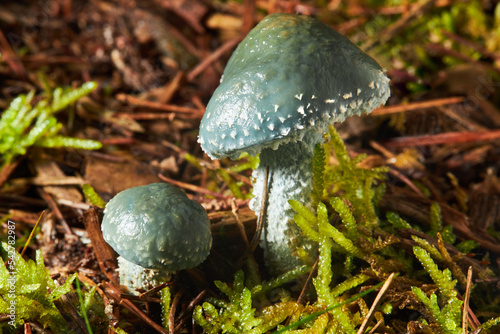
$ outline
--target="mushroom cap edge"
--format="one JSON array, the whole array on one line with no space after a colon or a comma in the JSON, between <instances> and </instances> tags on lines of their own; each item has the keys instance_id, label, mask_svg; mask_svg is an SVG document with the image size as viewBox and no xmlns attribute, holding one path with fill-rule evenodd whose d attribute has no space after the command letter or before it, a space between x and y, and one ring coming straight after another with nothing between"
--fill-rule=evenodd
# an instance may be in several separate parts
<instances>
[{"instance_id":1,"label":"mushroom cap edge","mask_svg":"<svg viewBox=\"0 0 500 334\"><path fill-rule=\"evenodd\" d=\"M243 151L255 156L264 148L276 148L283 143L301 140L307 131L325 133L330 124L343 121L346 117L369 112L385 102L390 95L389 80L378 63L360 49L347 38L324 24L308 16L288 14L273 14L268 16L257 25L238 46L228 62L219 86L210 100L200 125L199 141L203 150L212 158L230 157L235 160Z\"/></svg>"}]
</instances>

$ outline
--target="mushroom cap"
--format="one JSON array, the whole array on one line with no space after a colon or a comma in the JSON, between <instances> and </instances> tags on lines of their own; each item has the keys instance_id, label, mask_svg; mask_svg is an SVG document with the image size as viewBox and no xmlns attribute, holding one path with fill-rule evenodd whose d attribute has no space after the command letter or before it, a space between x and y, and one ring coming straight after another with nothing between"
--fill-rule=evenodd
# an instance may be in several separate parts
<instances>
[{"instance_id":1,"label":"mushroom cap","mask_svg":"<svg viewBox=\"0 0 500 334\"><path fill-rule=\"evenodd\" d=\"M172 271L192 268L204 261L209 254L212 241L209 220L206 212L200 204L188 198L184 192L171 185L163 183L155 183L149 185L130 188L119 193L109 201L104 211L104 216L101 228L106 242L120 255L127 260L145 268Z\"/></svg>"},{"instance_id":2,"label":"mushroom cap","mask_svg":"<svg viewBox=\"0 0 500 334\"><path fill-rule=\"evenodd\" d=\"M347 116L369 112L387 100L390 94L389 81L380 65L347 38L320 22L308 16L281 13L269 15L256 26L238 46L230 58L219 85L208 104L200 126L199 141L204 151L212 158L237 157L245 151L252 155L258 154L263 148L270 147L276 149L281 143L301 140L306 131L326 132L328 125L343 121Z\"/></svg>"}]
</instances>

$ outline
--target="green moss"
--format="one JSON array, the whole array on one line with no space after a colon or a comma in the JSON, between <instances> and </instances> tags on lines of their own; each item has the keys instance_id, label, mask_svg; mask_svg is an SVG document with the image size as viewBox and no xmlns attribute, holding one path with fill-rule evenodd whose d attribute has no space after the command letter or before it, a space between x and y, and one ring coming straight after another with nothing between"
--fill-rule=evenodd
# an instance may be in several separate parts
<instances>
[{"instance_id":1,"label":"green moss","mask_svg":"<svg viewBox=\"0 0 500 334\"><path fill-rule=\"evenodd\" d=\"M366 281L369 277L361 274L346 281L331 292L330 302L339 301L327 307L323 304L317 303L305 306L289 300L283 300L271 305L265 306L258 310L254 308L254 304L260 304L253 301L254 297L263 292L258 284L249 290L244 284L245 280L242 271L238 271L235 276L235 280L231 286L217 281L216 286L225 294L227 299L212 299L196 307L193 316L196 322L203 328L206 333L241 333L260 334L275 330L272 334L289 333L302 333L306 332L318 334L327 333L355 333L354 326L360 323L361 317L359 313L351 314L345 306L359 299L378 288L381 284L375 286L359 294L349 298L345 297L345 293ZM262 287L268 284L263 282ZM288 325L284 326L285 320Z\"/></svg>"},{"instance_id":2,"label":"green moss","mask_svg":"<svg viewBox=\"0 0 500 334\"><path fill-rule=\"evenodd\" d=\"M44 264L41 251L36 251L36 261L25 261L12 247L5 243L2 243L3 252L6 252L9 260L7 264L0 263L0 314L12 314L14 315L9 322L0 322L0 328L8 332L14 332L22 326L25 321L33 320L37 320L44 326L60 332L65 332L70 330L67 326L66 322L54 304L54 301L59 299L62 295L71 291L71 285L76 277L76 273L67 278L64 284L56 286Z\"/></svg>"},{"instance_id":3,"label":"green moss","mask_svg":"<svg viewBox=\"0 0 500 334\"><path fill-rule=\"evenodd\" d=\"M325 159L326 159L326 155L324 147L322 144L316 144L314 150L314 154L312 163L313 177L313 188L312 193L313 205L315 206L323 199L324 195L324 177L326 164Z\"/></svg>"},{"instance_id":4,"label":"green moss","mask_svg":"<svg viewBox=\"0 0 500 334\"><path fill-rule=\"evenodd\" d=\"M171 294L170 289L167 285L167 287L163 288L160 292L161 305L162 309L161 313L163 325L166 328L168 328L168 323L170 315L171 298Z\"/></svg>"},{"instance_id":5,"label":"green moss","mask_svg":"<svg viewBox=\"0 0 500 334\"><path fill-rule=\"evenodd\" d=\"M211 170L209 176L219 183L220 179L224 182L234 197L241 199L248 199L252 197L252 195L244 191L245 183L237 180L234 176L237 173L250 169L255 169L259 164L259 157L251 157L246 153L242 153L239 158L238 161L227 168L218 168ZM203 163L201 159L186 152L183 156L185 160L189 162L193 166L201 171L204 169ZM220 187L214 187L213 191L219 191Z\"/></svg>"},{"instance_id":6,"label":"green moss","mask_svg":"<svg viewBox=\"0 0 500 334\"><path fill-rule=\"evenodd\" d=\"M193 315L194 318L200 326L202 326L207 333L253 333L255 328L263 323L263 320L255 317L255 310L252 306L252 295L250 290L244 284L244 276L242 270L236 273L234 282L232 287L220 281L214 282L218 289L226 295L229 301L219 300L215 302L220 308L220 312L212 303L206 302L201 306L197 306Z\"/></svg>"},{"instance_id":7,"label":"green moss","mask_svg":"<svg viewBox=\"0 0 500 334\"><path fill-rule=\"evenodd\" d=\"M83 192L86 199L93 205L101 208L105 208L106 206L106 202L97 194L93 188L93 187L88 184L83 184L82 187Z\"/></svg>"},{"instance_id":8,"label":"green moss","mask_svg":"<svg viewBox=\"0 0 500 334\"><path fill-rule=\"evenodd\" d=\"M448 334L460 334L462 331L460 324L461 307L462 303L459 299L450 300L442 310L438 304L437 297L433 292L428 298L426 295L420 288L412 287L412 291L418 300L425 305L428 311L432 314L443 333Z\"/></svg>"},{"instance_id":9,"label":"green moss","mask_svg":"<svg viewBox=\"0 0 500 334\"><path fill-rule=\"evenodd\" d=\"M432 259L429 253L421 247L414 247L414 253L432 279L436 283L441 295L443 308L439 306L436 294L434 292L428 298L423 291L416 287L412 287L413 292L419 301L423 303L434 317L437 323L443 332L447 334L458 334L462 332L461 325L462 315L462 311L461 307L463 302L457 298L457 291L455 290L456 280L452 280L451 272L447 269L441 271Z\"/></svg>"},{"instance_id":10,"label":"green moss","mask_svg":"<svg viewBox=\"0 0 500 334\"><path fill-rule=\"evenodd\" d=\"M35 261L31 260L25 261L15 249L5 242L1 244L0 252L5 256L0 264L0 314L14 315L7 321L0 322L0 333L15 333L28 321L36 321L46 328L58 333L70 333L75 331L63 317L56 305L63 295L76 292L72 286L77 277L76 273L67 277L63 284L57 285L51 277L50 272L46 269L40 249L36 251ZM81 288L79 283L76 291L80 297L78 301L72 304L86 322L89 334L93 328L96 332L102 332L106 330L106 316L103 303L96 291L96 287L90 288L85 284ZM68 298L69 302L72 302L72 298Z\"/></svg>"},{"instance_id":11,"label":"green moss","mask_svg":"<svg viewBox=\"0 0 500 334\"><path fill-rule=\"evenodd\" d=\"M465 254L467 254L479 246L479 245L480 244L473 240L464 240L456 245L457 249L461 252Z\"/></svg>"},{"instance_id":12,"label":"green moss","mask_svg":"<svg viewBox=\"0 0 500 334\"><path fill-rule=\"evenodd\" d=\"M392 212L386 213L386 220L379 218L378 206L384 191L385 168L366 169L359 167L364 155L351 158L336 131L331 129L331 141L322 147L316 146L312 166L314 182L312 195L316 204L314 210L295 200L290 200L289 204L296 213L294 220L307 238L318 244L319 253L316 276L312 280L316 295L306 307L291 300L290 292L281 288L278 293L276 288L298 277L311 268L304 266L268 282L260 283L255 277L243 284L242 273L238 273L232 286L218 282L217 287L226 295L226 299L212 299L196 309L195 318L207 333L263 333L274 330L278 333L354 333L369 309L365 300L358 300L359 310L345 307L344 302L353 298L353 291L362 287L366 290L366 284L374 279L381 281L391 272L400 272L401 281L395 289L397 297L420 302L422 315L418 320L427 333L439 327L443 333L458 333L461 329L461 301L457 298L456 282L451 273L463 283L463 275L444 247L443 241L454 244L455 238L451 227L443 226L441 208L437 203L431 204L429 216L430 224L421 228L418 221L409 222ZM438 248L423 238L411 237L418 247L414 247L414 254L409 253L401 244L397 234L399 229L423 230L438 238ZM424 289L427 274L439 289L439 293L425 294ZM392 305L393 299L388 300L381 308L382 312L395 316L396 309ZM414 256L419 260L425 270L416 271ZM334 153L339 164L330 165L326 163ZM451 269L440 270L434 261L446 265ZM376 320L383 320L383 314L378 312ZM276 296L272 300L268 299L269 292ZM464 248L476 246L464 244ZM416 282L422 284L410 288ZM281 299L275 298L279 294Z\"/></svg>"},{"instance_id":13,"label":"green moss","mask_svg":"<svg viewBox=\"0 0 500 334\"><path fill-rule=\"evenodd\" d=\"M393 212L388 212L386 215L386 217L389 223L391 223L394 228L399 229L411 229L412 227L408 222L400 217L400 216Z\"/></svg>"},{"instance_id":14,"label":"green moss","mask_svg":"<svg viewBox=\"0 0 500 334\"><path fill-rule=\"evenodd\" d=\"M17 156L26 154L27 149L32 146L47 147L51 148L58 147L63 147L85 149L100 149L101 143L93 140L89 140L66 137L57 135L63 126L57 120L54 115L67 107L89 93L96 89L97 85L95 82L89 82L76 89L67 89L57 88L50 94L53 98L44 98L33 107L31 105L34 95L34 90L26 95L21 95L14 99L8 108L4 111L0 120L0 168L7 164L11 163Z\"/></svg>"},{"instance_id":15,"label":"green moss","mask_svg":"<svg viewBox=\"0 0 500 334\"><path fill-rule=\"evenodd\" d=\"M443 262L445 261L444 258L437 248L432 245L427 241L426 240L413 235L411 237L413 241L414 241L422 248L427 252L436 260Z\"/></svg>"},{"instance_id":16,"label":"green moss","mask_svg":"<svg viewBox=\"0 0 500 334\"><path fill-rule=\"evenodd\" d=\"M429 234L433 236L436 236L438 232L441 232L443 228L442 222L442 218L441 209L438 203L434 202L431 204L430 211L430 228Z\"/></svg>"},{"instance_id":17,"label":"green moss","mask_svg":"<svg viewBox=\"0 0 500 334\"><path fill-rule=\"evenodd\" d=\"M498 330L498 326L500 323L500 317L495 317L497 318L493 318L482 324L481 327L482 328L488 333L494 333L496 329L497 330ZM495 327L497 328L492 328ZM491 332L490 330L491 328Z\"/></svg>"},{"instance_id":18,"label":"green moss","mask_svg":"<svg viewBox=\"0 0 500 334\"><path fill-rule=\"evenodd\" d=\"M347 199L351 204L355 215L362 218L359 222L366 227L371 228L378 225L379 221L373 200L378 194L375 186L377 181L383 181L388 168L382 167L367 169L359 167L359 163L365 159L367 155L361 154L351 159L343 142L335 128L332 126L329 131L330 137L330 142L326 145L328 154L335 154L339 165L329 165L325 167L325 184L332 185L327 191L329 197L341 193L343 198Z\"/></svg>"}]
</instances>

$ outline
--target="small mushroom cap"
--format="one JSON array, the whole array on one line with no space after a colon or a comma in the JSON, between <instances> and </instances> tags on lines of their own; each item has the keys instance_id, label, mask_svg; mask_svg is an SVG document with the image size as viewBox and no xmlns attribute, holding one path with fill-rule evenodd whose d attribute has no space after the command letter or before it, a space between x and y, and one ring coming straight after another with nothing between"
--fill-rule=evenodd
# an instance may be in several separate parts
<instances>
[{"instance_id":1,"label":"small mushroom cap","mask_svg":"<svg viewBox=\"0 0 500 334\"><path fill-rule=\"evenodd\" d=\"M171 185L163 183L156 183L148 185L130 188L119 193L109 201L104 211L104 216L101 228L106 242L120 255L127 260L145 268L172 271L193 268L205 260L210 251L212 240L208 217L203 207L198 203L188 198L184 192Z\"/></svg>"},{"instance_id":2,"label":"small mushroom cap","mask_svg":"<svg viewBox=\"0 0 500 334\"><path fill-rule=\"evenodd\" d=\"M326 132L328 125L344 120L348 116L370 111L386 101L390 94L389 81L379 64L345 37L329 27L311 17L291 14L273 14L268 16L257 25L238 46L229 60L220 83L209 102L200 126L199 141L204 151L213 158L231 157L235 158L245 151L255 156L265 147L275 148L283 142L300 140L306 131Z\"/></svg>"}]
</instances>

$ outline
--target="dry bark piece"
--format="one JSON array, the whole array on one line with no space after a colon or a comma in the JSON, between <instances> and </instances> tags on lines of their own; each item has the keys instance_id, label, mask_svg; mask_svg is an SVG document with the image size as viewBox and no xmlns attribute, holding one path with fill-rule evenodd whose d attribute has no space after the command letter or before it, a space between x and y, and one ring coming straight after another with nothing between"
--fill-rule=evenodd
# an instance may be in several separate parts
<instances>
[{"instance_id":1,"label":"dry bark piece","mask_svg":"<svg viewBox=\"0 0 500 334\"><path fill-rule=\"evenodd\" d=\"M85 178L88 182L102 196L108 199L119 192L132 187L158 182L158 179L156 175L157 171L149 165L128 159L124 161L112 161L96 158L92 156L87 156L87 161L85 167Z\"/></svg>"},{"instance_id":2,"label":"dry bark piece","mask_svg":"<svg viewBox=\"0 0 500 334\"><path fill-rule=\"evenodd\" d=\"M103 215L102 210L95 207L93 207L83 213L83 222L89 238L91 242L98 261L99 266L101 270L113 284L118 285L118 276L116 270L117 266L115 258L116 258L114 251L111 248L104 240L101 230L100 223Z\"/></svg>"}]
</instances>

